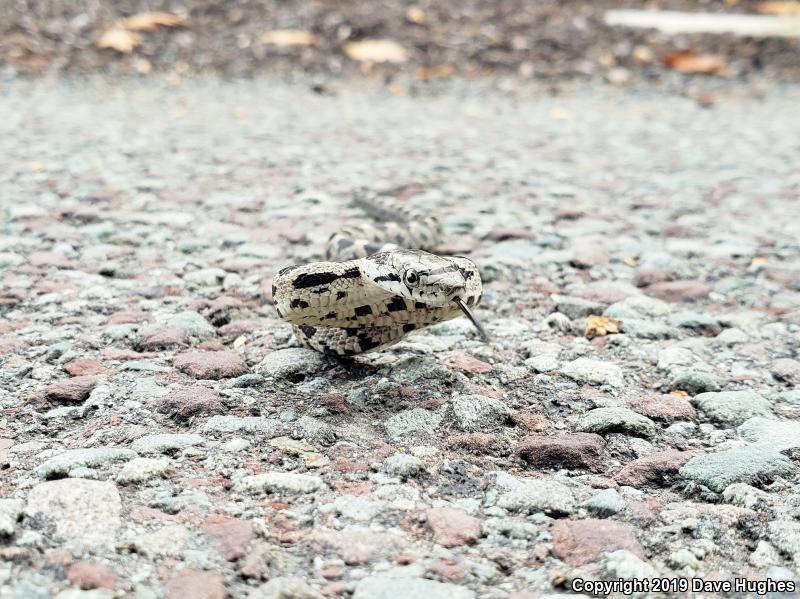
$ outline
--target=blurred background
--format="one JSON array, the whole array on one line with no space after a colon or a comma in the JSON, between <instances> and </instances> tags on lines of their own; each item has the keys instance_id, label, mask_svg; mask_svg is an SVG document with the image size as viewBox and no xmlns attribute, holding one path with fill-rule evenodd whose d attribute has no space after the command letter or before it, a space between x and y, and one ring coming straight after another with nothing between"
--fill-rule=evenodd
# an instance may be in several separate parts
<instances>
[{"instance_id":1,"label":"blurred background","mask_svg":"<svg viewBox=\"0 0 800 599\"><path fill-rule=\"evenodd\" d=\"M0 3L0 68L15 74L110 72L120 74L163 72L177 76L196 71L233 76L304 71L325 76L352 75L381 76L392 82L399 75L426 80L457 76L516 75L527 78L602 77L621 85L635 78L658 78L669 72L708 74L717 77L747 77L759 73L771 78L797 80L800 76L800 1L763 2L731 0L642 2L638 1L472 0L369 1L299 0L6 0ZM636 11L645 11L646 22L639 22ZM666 11L703 14L675 15Z\"/></svg>"}]
</instances>

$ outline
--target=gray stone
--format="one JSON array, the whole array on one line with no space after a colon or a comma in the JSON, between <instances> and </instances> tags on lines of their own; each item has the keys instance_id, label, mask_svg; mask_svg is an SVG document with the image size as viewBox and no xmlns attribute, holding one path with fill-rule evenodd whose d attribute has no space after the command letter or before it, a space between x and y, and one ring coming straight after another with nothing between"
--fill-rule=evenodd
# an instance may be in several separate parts
<instances>
[{"instance_id":1,"label":"gray stone","mask_svg":"<svg viewBox=\"0 0 800 599\"><path fill-rule=\"evenodd\" d=\"M13 535L18 521L22 513L24 505L23 501L19 499L8 498L0 499L0 537Z\"/></svg>"},{"instance_id":2,"label":"gray stone","mask_svg":"<svg viewBox=\"0 0 800 599\"><path fill-rule=\"evenodd\" d=\"M551 296L551 300L555 303L557 311L567 315L570 319L575 320L586 317L590 315L600 315L605 307L603 304L576 297L555 294Z\"/></svg>"},{"instance_id":3,"label":"gray stone","mask_svg":"<svg viewBox=\"0 0 800 599\"><path fill-rule=\"evenodd\" d=\"M800 389L796 389L779 393L771 397L777 403L785 404L794 407L800 408Z\"/></svg>"},{"instance_id":4,"label":"gray stone","mask_svg":"<svg viewBox=\"0 0 800 599\"><path fill-rule=\"evenodd\" d=\"M736 429L741 437L751 442L764 444L780 452L792 449L800 449L800 422L796 421L780 420L758 417L748 419Z\"/></svg>"},{"instance_id":5,"label":"gray stone","mask_svg":"<svg viewBox=\"0 0 800 599\"><path fill-rule=\"evenodd\" d=\"M97 467L112 463L130 460L137 456L136 452L130 449L115 447L98 447L68 450L47 460L37 468L37 473L41 478L50 479L68 476L71 471L78 468Z\"/></svg>"},{"instance_id":6,"label":"gray stone","mask_svg":"<svg viewBox=\"0 0 800 599\"><path fill-rule=\"evenodd\" d=\"M414 477L422 471L424 466L422 460L412 455L403 453L398 453L386 458L381 466L381 470L393 477L404 478Z\"/></svg>"},{"instance_id":7,"label":"gray stone","mask_svg":"<svg viewBox=\"0 0 800 599\"><path fill-rule=\"evenodd\" d=\"M273 418L259 417L255 416L245 417L218 415L210 418L207 422L203 429L205 433L254 433L263 434L269 436L275 436L283 430L283 426L279 420Z\"/></svg>"},{"instance_id":8,"label":"gray stone","mask_svg":"<svg viewBox=\"0 0 800 599\"><path fill-rule=\"evenodd\" d=\"M324 599L323 595L312 588L302 578L281 576L273 578L261 586L251 590L247 596L250 599Z\"/></svg>"},{"instance_id":9,"label":"gray stone","mask_svg":"<svg viewBox=\"0 0 800 599\"><path fill-rule=\"evenodd\" d=\"M757 416L767 416L771 415L770 405L768 401L756 393L749 391L729 391L725 392L700 393L691 400L696 406L712 423L725 428L738 426L750 418Z\"/></svg>"},{"instance_id":10,"label":"gray stone","mask_svg":"<svg viewBox=\"0 0 800 599\"><path fill-rule=\"evenodd\" d=\"M583 507L592 513L600 517L609 517L626 509L626 503L617 490L613 489L603 489L594 494L590 499L583 503Z\"/></svg>"},{"instance_id":11,"label":"gray stone","mask_svg":"<svg viewBox=\"0 0 800 599\"><path fill-rule=\"evenodd\" d=\"M248 388L258 386L265 382L264 376L256 373L249 373L229 380L226 386L232 388Z\"/></svg>"},{"instance_id":12,"label":"gray stone","mask_svg":"<svg viewBox=\"0 0 800 599\"><path fill-rule=\"evenodd\" d=\"M693 480L717 492L722 492L730 484L740 482L756 484L760 481L781 476L791 476L796 474L798 469L789 459L770 448L757 445L750 445L702 455L693 458L682 467L679 472L682 477Z\"/></svg>"},{"instance_id":13,"label":"gray stone","mask_svg":"<svg viewBox=\"0 0 800 599\"><path fill-rule=\"evenodd\" d=\"M449 599L475 599L475 594L467 588L448 583L444 583L426 579L382 576L369 576L359 581L356 585L353 599L395 599L402 598Z\"/></svg>"},{"instance_id":14,"label":"gray stone","mask_svg":"<svg viewBox=\"0 0 800 599\"><path fill-rule=\"evenodd\" d=\"M668 303L645 295L634 295L611 305L604 311L604 315L625 320L628 319L650 319L665 316L670 313L671 309Z\"/></svg>"},{"instance_id":15,"label":"gray stone","mask_svg":"<svg viewBox=\"0 0 800 599\"><path fill-rule=\"evenodd\" d=\"M615 387L624 387L624 382L623 373L620 367L614 364L586 358L579 358L564 365L560 373L579 382L600 385L606 384Z\"/></svg>"},{"instance_id":16,"label":"gray stone","mask_svg":"<svg viewBox=\"0 0 800 599\"><path fill-rule=\"evenodd\" d=\"M746 343L750 338L748 334L742 330L736 327L725 329L714 338L714 341L727 346L732 346Z\"/></svg>"},{"instance_id":17,"label":"gray stone","mask_svg":"<svg viewBox=\"0 0 800 599\"><path fill-rule=\"evenodd\" d=\"M372 500L362 496L342 495L334 499L333 505L337 512L343 517L347 519L363 522L367 522L371 520L386 509L386 502Z\"/></svg>"},{"instance_id":18,"label":"gray stone","mask_svg":"<svg viewBox=\"0 0 800 599\"><path fill-rule=\"evenodd\" d=\"M608 407L604 408L597 408L586 413L579 419L576 425L576 431L598 433L623 432L638 436L649 437L654 435L656 431L656 425L652 420L627 408L617 407Z\"/></svg>"},{"instance_id":19,"label":"gray stone","mask_svg":"<svg viewBox=\"0 0 800 599\"><path fill-rule=\"evenodd\" d=\"M716 319L704 313L693 311L681 311L668 316L667 321L671 325L675 327L693 329L691 330L711 331L715 332L720 330L720 325Z\"/></svg>"},{"instance_id":20,"label":"gray stone","mask_svg":"<svg viewBox=\"0 0 800 599\"><path fill-rule=\"evenodd\" d=\"M323 354L310 349L302 348L289 348L274 351L267 355L255 368L256 372L265 376L277 379L285 379L302 375L311 374L320 370L325 367L327 361Z\"/></svg>"},{"instance_id":21,"label":"gray stone","mask_svg":"<svg viewBox=\"0 0 800 599\"><path fill-rule=\"evenodd\" d=\"M466 395L455 398L451 403L450 407L455 426L461 430L470 432L484 430L509 419L513 412L505 403L498 399L477 395Z\"/></svg>"},{"instance_id":22,"label":"gray stone","mask_svg":"<svg viewBox=\"0 0 800 599\"><path fill-rule=\"evenodd\" d=\"M749 509L760 509L770 504L771 497L770 494L744 483L735 483L726 487L722 494L723 500L727 503Z\"/></svg>"},{"instance_id":23,"label":"gray stone","mask_svg":"<svg viewBox=\"0 0 800 599\"><path fill-rule=\"evenodd\" d=\"M302 438L316 444L325 446L333 444L337 438L337 434L334 428L330 425L318 419L308 416L302 416L295 421L291 426L292 436L296 438Z\"/></svg>"},{"instance_id":24,"label":"gray stone","mask_svg":"<svg viewBox=\"0 0 800 599\"><path fill-rule=\"evenodd\" d=\"M196 507L211 507L211 501L206 493L194 491L185 491L177 495L160 495L148 502L149 506L160 510L169 514L175 514L191 506Z\"/></svg>"},{"instance_id":25,"label":"gray stone","mask_svg":"<svg viewBox=\"0 0 800 599\"><path fill-rule=\"evenodd\" d=\"M216 336L216 330L202 315L195 311L183 311L171 317L167 322L167 327L177 329L185 332L188 336L203 340Z\"/></svg>"},{"instance_id":26,"label":"gray stone","mask_svg":"<svg viewBox=\"0 0 800 599\"><path fill-rule=\"evenodd\" d=\"M775 546L779 551L793 559L799 567L800 565L800 522L792 520L777 520L768 523L766 528L767 534L767 540Z\"/></svg>"},{"instance_id":27,"label":"gray stone","mask_svg":"<svg viewBox=\"0 0 800 599\"><path fill-rule=\"evenodd\" d=\"M163 459L139 457L127 462L117 477L117 482L121 484L135 484L145 482L150 479L163 476L171 464L168 459Z\"/></svg>"},{"instance_id":28,"label":"gray stone","mask_svg":"<svg viewBox=\"0 0 800 599\"><path fill-rule=\"evenodd\" d=\"M539 355L526 359L524 363L527 367L534 371L539 373L556 371L559 367L560 363L557 358L551 355Z\"/></svg>"},{"instance_id":29,"label":"gray stone","mask_svg":"<svg viewBox=\"0 0 800 599\"><path fill-rule=\"evenodd\" d=\"M114 483L81 479L63 479L40 483L30 490L24 512L27 524L32 528L45 531L49 537L79 552L85 550L112 550L120 521L121 499Z\"/></svg>"},{"instance_id":30,"label":"gray stone","mask_svg":"<svg viewBox=\"0 0 800 599\"><path fill-rule=\"evenodd\" d=\"M96 589L84 590L72 588L61 591L58 594L54 595L54 599L112 599L114 596L114 592L107 589Z\"/></svg>"},{"instance_id":31,"label":"gray stone","mask_svg":"<svg viewBox=\"0 0 800 599\"><path fill-rule=\"evenodd\" d=\"M324 484L320 477L313 475L279 472L269 472L260 474L243 477L234 487L236 491L253 494L272 493L290 495L296 495L312 493L322 488Z\"/></svg>"},{"instance_id":32,"label":"gray stone","mask_svg":"<svg viewBox=\"0 0 800 599\"><path fill-rule=\"evenodd\" d=\"M629 318L621 321L619 328L621 333L642 339L669 339L677 336L678 332L675 328L659 322L642 319L633 319Z\"/></svg>"},{"instance_id":33,"label":"gray stone","mask_svg":"<svg viewBox=\"0 0 800 599\"><path fill-rule=\"evenodd\" d=\"M187 540L191 534L185 526L177 524L167 524L154 531L128 536L127 545L141 555L148 558L178 557L182 554Z\"/></svg>"},{"instance_id":34,"label":"gray stone","mask_svg":"<svg viewBox=\"0 0 800 599\"><path fill-rule=\"evenodd\" d=\"M673 391L679 390L684 391L690 395L696 395L701 393L719 391L720 387L715 378L707 372L690 369L674 370L666 390Z\"/></svg>"},{"instance_id":35,"label":"gray stone","mask_svg":"<svg viewBox=\"0 0 800 599\"><path fill-rule=\"evenodd\" d=\"M384 424L385 429L390 439L395 440L399 440L405 437L418 436L430 436L435 434L443 418L442 413L421 409L423 408L413 408L401 412L387 419Z\"/></svg>"},{"instance_id":36,"label":"gray stone","mask_svg":"<svg viewBox=\"0 0 800 599\"><path fill-rule=\"evenodd\" d=\"M623 549L609 553L606 557L605 567L612 579L618 579L629 580L633 579L644 580L651 580L659 577L658 572L655 568L630 551Z\"/></svg>"},{"instance_id":37,"label":"gray stone","mask_svg":"<svg viewBox=\"0 0 800 599\"><path fill-rule=\"evenodd\" d=\"M575 501L572 491L566 486L556 481L545 479L519 479L501 472L497 477L497 488L496 505L512 512L524 514L532 514L540 512L550 515L564 515L572 513L575 509Z\"/></svg>"},{"instance_id":38,"label":"gray stone","mask_svg":"<svg viewBox=\"0 0 800 599\"><path fill-rule=\"evenodd\" d=\"M201 435L190 433L165 433L161 434L149 435L137 439L132 443L132 447L136 452L146 455L155 454L176 453L193 446L201 445L206 441Z\"/></svg>"},{"instance_id":39,"label":"gray stone","mask_svg":"<svg viewBox=\"0 0 800 599\"><path fill-rule=\"evenodd\" d=\"M661 350L658 354L657 368L661 370L666 370L670 371L677 366L690 366L696 364L698 357L689 349L684 347L672 345Z\"/></svg>"}]
</instances>

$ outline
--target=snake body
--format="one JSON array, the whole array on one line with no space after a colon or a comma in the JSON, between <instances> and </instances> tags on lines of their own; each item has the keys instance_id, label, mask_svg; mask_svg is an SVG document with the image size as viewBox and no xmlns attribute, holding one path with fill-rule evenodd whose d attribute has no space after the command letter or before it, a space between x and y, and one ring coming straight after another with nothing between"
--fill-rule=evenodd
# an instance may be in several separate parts
<instances>
[{"instance_id":1,"label":"snake body","mask_svg":"<svg viewBox=\"0 0 800 599\"><path fill-rule=\"evenodd\" d=\"M435 217L398 206L396 200L372 198L358 202L381 222L351 225L334 234L328 242L325 261L287 267L280 270L273 280L272 295L279 316L293 325L295 336L303 345L324 353L338 355L353 355L395 343L411 331L459 316L480 301L482 290L481 279L476 265L469 259L458 256L442 256L426 252L441 241L441 225Z\"/></svg>"}]
</instances>

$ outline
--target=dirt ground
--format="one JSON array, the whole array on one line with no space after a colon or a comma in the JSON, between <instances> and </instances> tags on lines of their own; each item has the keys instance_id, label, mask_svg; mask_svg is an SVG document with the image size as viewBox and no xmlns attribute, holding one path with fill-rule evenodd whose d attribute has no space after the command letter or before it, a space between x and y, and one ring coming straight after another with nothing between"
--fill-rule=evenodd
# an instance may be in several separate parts
<instances>
[{"instance_id":1,"label":"dirt ground","mask_svg":"<svg viewBox=\"0 0 800 599\"><path fill-rule=\"evenodd\" d=\"M235 77L267 72L331 75L366 72L390 78L400 73L419 78L515 74L528 78L606 76L623 83L632 77L657 78L667 70L665 62L680 51L719 57L726 76L735 78L760 74L772 78L797 80L800 75L800 41L775 39L758 40L706 35L666 36L654 31L611 28L602 22L606 9L627 7L720 12L751 12L757 3L736 1L608 2L498 0L493 2L421 0L417 3L374 0L367 2L276 0L190 0L177 4L169 0L117 0L109 3L96 0L10 0L0 3L0 61L18 73L64 72L69 74L86 73L212 72ZM98 40L120 19L145 11L167 11L180 17L180 26L138 32L138 46L129 53L97 47ZM344 51L348 43L368 39L388 39L399 43L408 58L400 64L367 65L350 59ZM286 29L303 31L314 36L314 42L288 46L264 42L264 33Z\"/></svg>"}]
</instances>

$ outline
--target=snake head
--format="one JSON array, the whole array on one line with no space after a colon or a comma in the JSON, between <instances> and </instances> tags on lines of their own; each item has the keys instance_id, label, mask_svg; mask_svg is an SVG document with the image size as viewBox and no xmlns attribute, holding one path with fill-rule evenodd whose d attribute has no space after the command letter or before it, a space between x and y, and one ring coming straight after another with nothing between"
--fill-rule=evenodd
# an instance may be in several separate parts
<instances>
[{"instance_id":1,"label":"snake head","mask_svg":"<svg viewBox=\"0 0 800 599\"><path fill-rule=\"evenodd\" d=\"M466 258L439 256L419 250L396 250L375 254L365 259L365 273L372 282L388 292L430 307L441 307L450 305L458 299L472 298L471 304L477 303L481 291L480 280L476 266Z\"/></svg>"}]
</instances>

